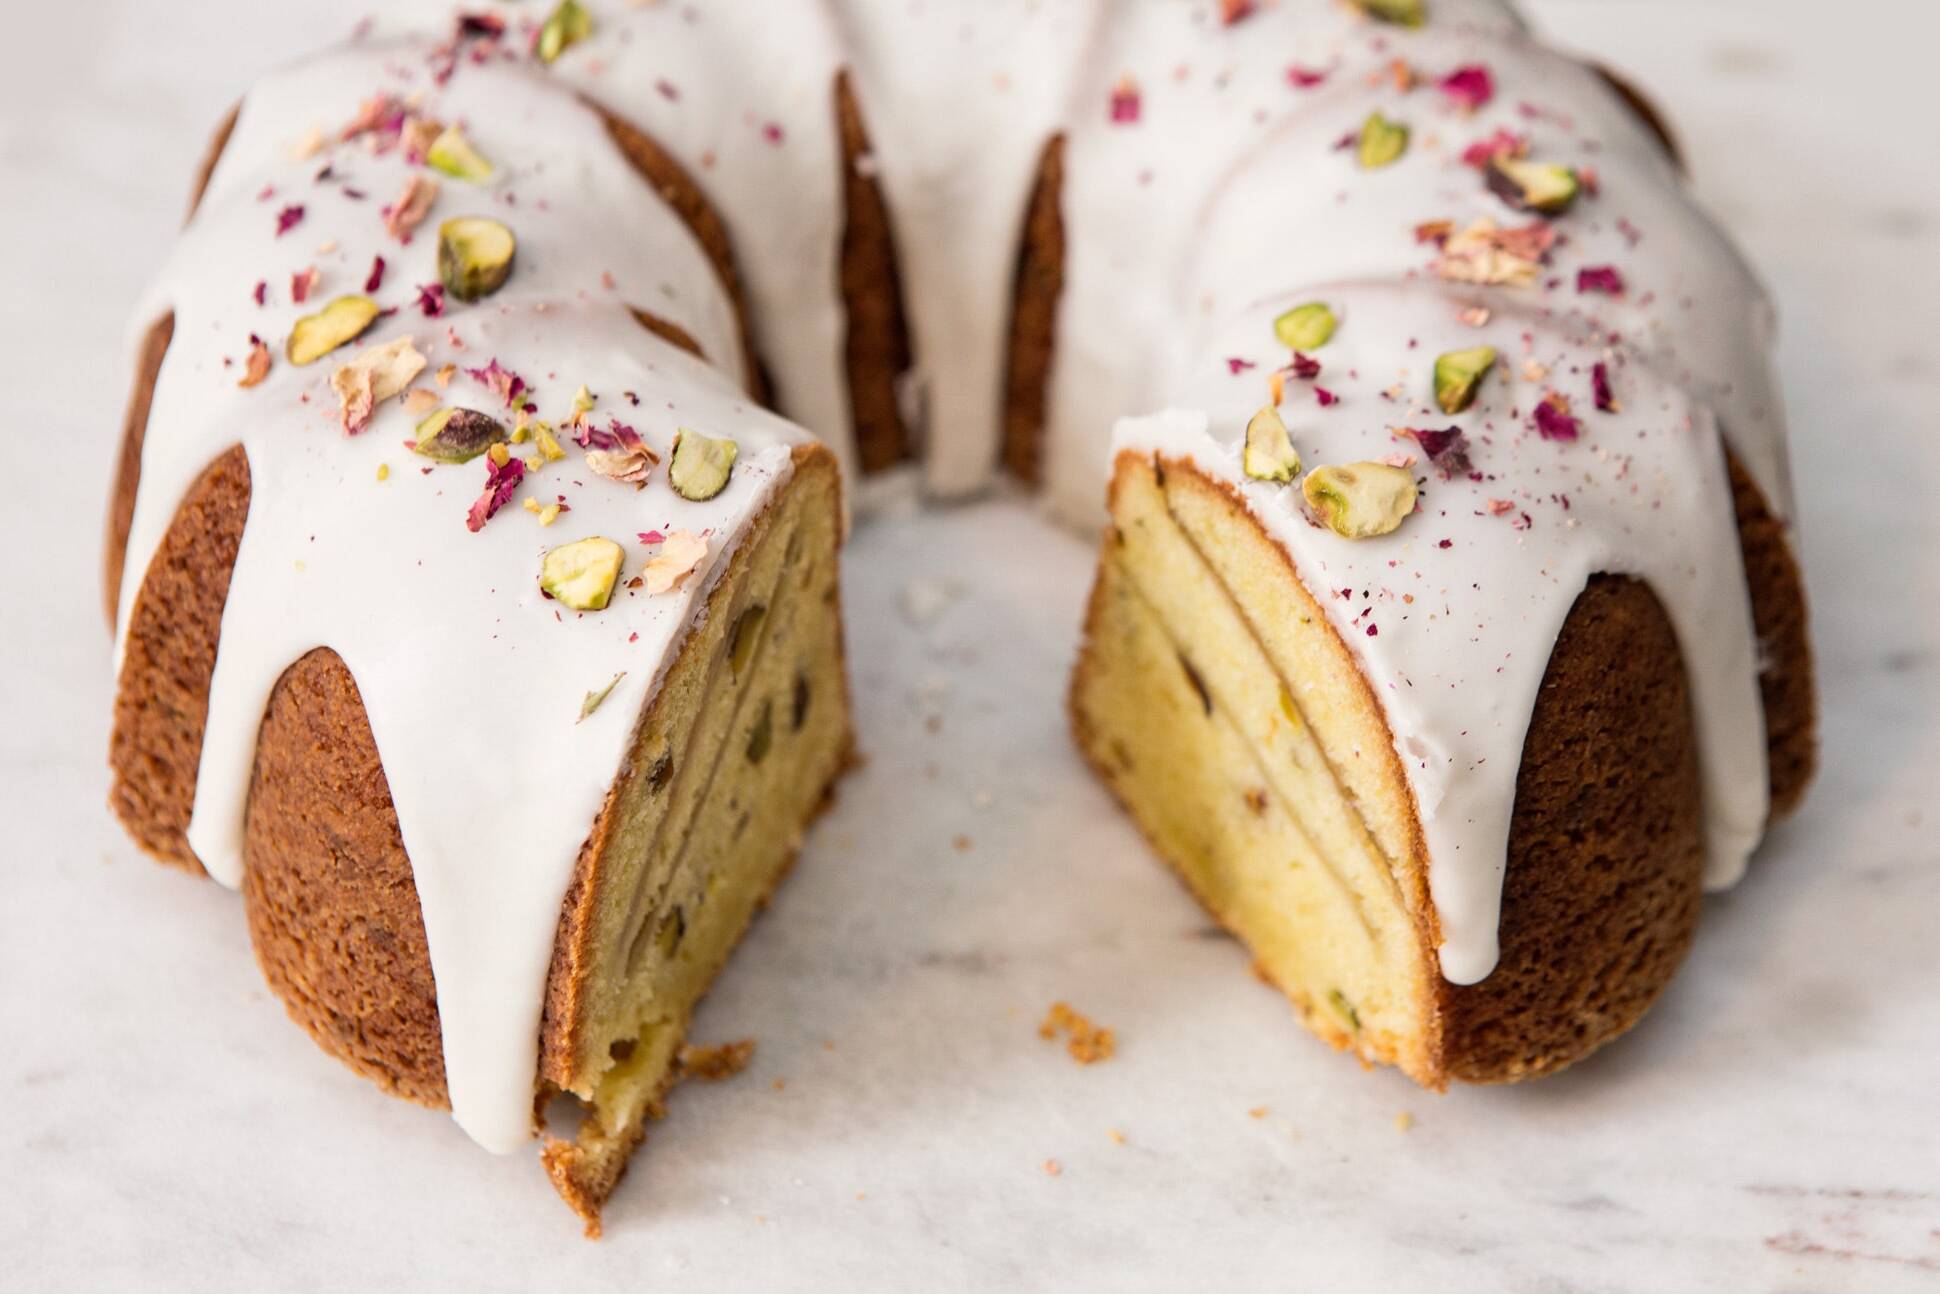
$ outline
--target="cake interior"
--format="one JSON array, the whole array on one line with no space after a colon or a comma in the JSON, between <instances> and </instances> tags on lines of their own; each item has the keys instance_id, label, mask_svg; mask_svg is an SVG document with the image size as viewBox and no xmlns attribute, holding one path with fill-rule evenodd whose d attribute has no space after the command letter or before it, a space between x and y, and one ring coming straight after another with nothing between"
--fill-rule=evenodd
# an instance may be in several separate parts
<instances>
[{"instance_id":1,"label":"cake interior","mask_svg":"<svg viewBox=\"0 0 1940 1294\"><path fill-rule=\"evenodd\" d=\"M778 880L850 753L836 565L841 523L838 489L830 455L808 455L777 501L756 520L666 677L592 843L600 857L569 893L556 958L577 958L585 974L555 975L547 1013L546 1077L552 1092L574 1097L581 1116L571 1141L549 1137L544 1162L562 1193L596 1231L597 1212L679 1072L681 1048L695 1005Z\"/></svg>"},{"instance_id":2,"label":"cake interior","mask_svg":"<svg viewBox=\"0 0 1940 1294\"><path fill-rule=\"evenodd\" d=\"M1419 1081L1439 1085L1430 1042L1433 1009L1421 925L1425 918L1412 807L1379 710L1345 649L1280 552L1232 494L1189 465L1126 451L1117 461L1111 492L1111 518L1086 625L1087 645L1070 697L1078 744L1160 853L1214 917L1243 940L1262 975L1288 995L1313 1033L1370 1061L1396 1064Z\"/></svg>"}]
</instances>

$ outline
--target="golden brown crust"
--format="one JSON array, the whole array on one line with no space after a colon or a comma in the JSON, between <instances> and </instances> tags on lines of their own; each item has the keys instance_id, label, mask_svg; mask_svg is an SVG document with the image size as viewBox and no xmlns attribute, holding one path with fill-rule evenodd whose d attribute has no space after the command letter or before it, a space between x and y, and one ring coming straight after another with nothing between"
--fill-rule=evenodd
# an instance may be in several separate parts
<instances>
[{"instance_id":1,"label":"golden brown crust","mask_svg":"<svg viewBox=\"0 0 1940 1294\"><path fill-rule=\"evenodd\" d=\"M138 352L134 381L126 409L108 513L107 531L104 547L104 584L106 612L111 627L116 623L125 557L139 482L145 431L160 370L173 336L174 319L172 311L154 322L145 334Z\"/></svg>"},{"instance_id":2,"label":"golden brown crust","mask_svg":"<svg viewBox=\"0 0 1940 1294\"><path fill-rule=\"evenodd\" d=\"M1673 628L1654 592L1636 580L1597 575L1579 596L1557 637L1525 739L1509 838L1499 926L1500 956L1493 972L1478 985L1457 986L1435 977L1441 1001L1443 1066L1452 1077L1469 1082L1501 1082L1539 1076L1575 1062L1634 1025L1669 981L1692 943L1702 896L1703 824L1695 730L1683 664Z\"/></svg>"},{"instance_id":3,"label":"golden brown crust","mask_svg":"<svg viewBox=\"0 0 1940 1294\"><path fill-rule=\"evenodd\" d=\"M1537 1076L1566 1066L1630 1028L1667 984L1691 943L1702 893L1702 811L1687 683L1674 632L1654 593L1634 580L1598 576L1579 596L1555 645L1525 742L1507 856L1497 969L1478 986L1457 986L1442 980L1432 958L1439 939L1430 904L1415 908L1430 992L1426 1065L1406 1068L1423 1085L1440 1088L1448 1079L1491 1083ZM1092 667L1092 627L1101 622L1102 583L1095 585L1070 698L1077 743L1108 786L1114 779L1094 750L1078 701ZM1161 460L1163 479L1221 493L1263 537L1267 534L1232 486L1185 461ZM1400 865L1405 894L1424 883L1425 852L1417 823L1414 862ZM1144 456L1125 454L1113 475L1113 495ZM1301 588L1289 555L1267 535L1295 595Z\"/></svg>"},{"instance_id":4,"label":"golden brown crust","mask_svg":"<svg viewBox=\"0 0 1940 1294\"><path fill-rule=\"evenodd\" d=\"M246 815L243 897L252 944L266 980L295 1019L323 1048L391 1092L431 1106L448 1106L436 992L412 869L402 842L389 787L356 683L344 662L329 648L318 648L289 666L272 691L260 729Z\"/></svg>"},{"instance_id":5,"label":"golden brown crust","mask_svg":"<svg viewBox=\"0 0 1940 1294\"><path fill-rule=\"evenodd\" d=\"M863 472L879 471L911 456L912 446L900 412L896 389L898 377L910 367L911 359L892 224L880 187L864 165L871 146L847 72L838 75L835 90L836 117L842 156L845 216L840 254L840 285L846 312L845 358L858 460Z\"/></svg>"},{"instance_id":6,"label":"golden brown crust","mask_svg":"<svg viewBox=\"0 0 1940 1294\"><path fill-rule=\"evenodd\" d=\"M732 302L739 324L750 393L756 400L765 402L771 394L753 339L745 296L726 225L701 188L683 167L651 137L589 99L588 106L598 114L616 147L648 184L656 190L692 232L715 269Z\"/></svg>"},{"instance_id":7,"label":"golden brown crust","mask_svg":"<svg viewBox=\"0 0 1940 1294\"><path fill-rule=\"evenodd\" d=\"M1759 679L1766 726L1772 819L1791 813L1802 800L1816 767L1816 706L1814 673L1803 584L1785 523L1776 515L1735 454L1727 446L1726 455L1739 536L1762 663Z\"/></svg>"},{"instance_id":8,"label":"golden brown crust","mask_svg":"<svg viewBox=\"0 0 1940 1294\"><path fill-rule=\"evenodd\" d=\"M193 801L222 612L249 505L250 475L245 452L237 445L218 457L190 487L148 567L131 611L110 739L111 806L137 844L160 860L200 874L202 867L185 839Z\"/></svg>"},{"instance_id":9,"label":"golden brown crust","mask_svg":"<svg viewBox=\"0 0 1940 1294\"><path fill-rule=\"evenodd\" d=\"M1054 135L1044 146L1026 215L1015 280L1006 377L1002 454L1005 467L1024 484L1039 483L1049 381L1054 347L1057 306L1062 291L1066 236L1060 207L1064 136Z\"/></svg>"},{"instance_id":10,"label":"golden brown crust","mask_svg":"<svg viewBox=\"0 0 1940 1294\"><path fill-rule=\"evenodd\" d=\"M1680 148L1665 119L1652 100L1626 78L1605 65L1593 62L1588 65L1641 121L1657 139L1679 172L1686 171L1686 164Z\"/></svg>"}]
</instances>

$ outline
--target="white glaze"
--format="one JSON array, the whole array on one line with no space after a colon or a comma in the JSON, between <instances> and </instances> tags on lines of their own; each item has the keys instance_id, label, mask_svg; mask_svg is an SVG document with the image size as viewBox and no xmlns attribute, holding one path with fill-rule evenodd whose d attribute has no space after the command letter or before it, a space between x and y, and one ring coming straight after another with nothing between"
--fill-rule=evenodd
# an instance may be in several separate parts
<instances>
[{"instance_id":1,"label":"white glaze","mask_svg":"<svg viewBox=\"0 0 1940 1294\"><path fill-rule=\"evenodd\" d=\"M1480 329L1456 319L1469 296L1423 284L1329 284L1261 304L1213 335L1170 412L1119 423L1116 445L1189 459L1239 487L1254 514L1286 550L1381 699L1416 800L1429 858L1429 888L1442 926L1441 972L1454 983L1476 983L1495 966L1500 890L1521 749L1553 642L1589 576L1604 571L1646 580L1663 602L1686 658L1704 782L1708 884L1734 882L1762 832L1767 808L1765 742L1748 593L1738 562L1714 560L1737 549L1735 521L1716 422L1704 404L1625 354L1588 347L1528 312L1502 308ZM1247 418L1263 403L1260 369L1232 373L1227 356L1269 365L1284 355L1271 335L1273 316L1308 295L1332 302L1343 320L1316 383L1340 399L1322 408L1310 382L1289 381L1281 412L1308 466L1414 454L1420 509L1392 535L1353 542L1309 522L1298 489L1247 480L1237 466ZM1437 352L1493 344L1514 371L1531 359L1548 371L1534 381L1492 373L1472 409L1451 418L1433 406L1431 371ZM1544 441L1528 421L1543 390L1586 388L1589 366L1608 354L1623 410L1605 413L1577 400L1583 431L1577 442ZM1477 479L1441 480L1417 445L1388 429L1464 427ZM1498 515L1488 505L1499 498L1514 508Z\"/></svg>"},{"instance_id":2,"label":"white glaze","mask_svg":"<svg viewBox=\"0 0 1940 1294\"><path fill-rule=\"evenodd\" d=\"M1703 747L1713 882L1732 880L1763 825L1764 757L1745 592L1737 563L1680 563L1678 554L1735 552L1712 410L1779 511L1789 512L1778 411L1765 355L1771 313L1742 263L1684 196L1653 143L1592 75L1530 44L1499 0L1433 0L1434 21L1421 33L1370 24L1339 3L1269 3L1225 29L1212 2L797 3L591 7L599 29L547 72L465 64L446 87L429 85L420 44L372 42L281 73L252 93L204 206L139 322L173 307L177 329L152 412L119 623L181 496L208 459L239 440L249 451L255 499L226 612L191 841L213 874L233 885L256 725L273 681L303 650L327 643L347 659L369 710L426 911L455 1117L483 1143L504 1150L528 1135L536 1021L560 894L629 731L706 583L560 622L531 581L542 548L586 534L711 526L714 565L782 473L797 432L743 402L732 311L696 242L620 162L595 119L545 79L581 90L644 129L688 169L726 219L780 407L851 457L838 269L842 216L833 80L851 70L892 212L924 405L925 483L940 496L979 488L994 468L1011 279L1024 203L1045 138L1064 132L1067 252L1045 446L1046 498L1067 519L1095 522L1110 429L1119 417L1171 404L1178 412L1120 425L1117 443L1173 449L1234 476L1233 442L1277 353L1271 315L1333 282L1347 322L1323 357L1345 403L1294 432L1310 462L1392 453L1388 424L1449 425L1386 406L1375 393L1406 366L1418 401L1435 352L1489 337L1519 362L1524 329L1540 354L1582 366L1591 329L1622 332L1624 415L1597 415L1576 382L1584 441L1564 447L1506 431L1475 454L1494 498L1536 489L1538 473L1573 471L1571 527L1451 515L1452 549L1425 551L1426 516L1386 541L1351 546L1298 520L1291 493L1245 488L1315 588L1395 586L1386 557L1403 551L1422 586L1455 589L1477 568L1518 574L1450 599L1446 614L1483 628L1459 643L1384 604L1371 640L1347 603L1328 603L1386 706L1425 818L1447 976L1467 982L1489 970L1514 769L1549 643L1588 574L1615 569L1648 578L1670 609L1691 668ZM334 428L326 362L298 371L281 360L290 272L314 261L326 273L316 301L357 289L377 251L392 262L380 300L406 305L363 342L413 333L437 365L499 358L537 385L541 416L557 416L582 380L663 452L677 417L743 443L734 486L704 508L673 499L659 476L643 495L558 463L525 487L569 494L575 510L543 532L518 508L469 535L461 517L483 481L479 464L418 475L395 402L355 439ZM1597 165L1604 192L1565 218L1551 273L1614 262L1631 282L1624 302L1524 291L1416 285L1430 256L1408 234L1419 220L1512 217L1453 156L1503 122L1532 136L1537 157ZM345 147L363 203L309 182L317 163L288 161L286 146L404 74L507 172L484 193L449 179L429 226L403 249L377 223L407 168ZM513 281L482 308L418 319L405 284L431 281L432 227L460 203L505 217L522 240ZM1459 118L1430 85L1403 97L1378 77L1397 54L1431 74L1482 61L1496 73L1496 102ZM1376 105L1416 127L1408 157L1371 178L1329 146ZM637 331L625 303L679 322L726 371L723 377ZM252 330L280 350L264 386L239 392L234 367ZM1628 436L1629 483L1661 488L1645 529L1603 455ZM488 788L447 775L452 751L490 751ZM1498 313L1483 334L1452 324L1456 304L1486 299ZM1139 92L1138 121L1113 122L1107 106L1122 77ZM580 696L627 672L599 714L575 725ZM1523 389L1497 385L1461 424L1476 426ZM291 196L306 203L306 220L279 240L273 214ZM1288 65L1331 69L1320 89L1294 89ZM1430 482L1429 503L1484 487ZM1522 119L1524 99L1570 118ZM257 278L271 280L267 309L247 298ZM1234 377L1228 354L1262 366ZM1645 233L1633 251L1617 218Z\"/></svg>"}]
</instances>

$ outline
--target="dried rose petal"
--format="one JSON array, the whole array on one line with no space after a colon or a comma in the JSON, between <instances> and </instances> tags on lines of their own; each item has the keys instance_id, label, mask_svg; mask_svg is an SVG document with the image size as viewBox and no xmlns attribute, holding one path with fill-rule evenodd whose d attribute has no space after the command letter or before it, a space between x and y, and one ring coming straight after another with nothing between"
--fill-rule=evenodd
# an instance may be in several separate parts
<instances>
[{"instance_id":1,"label":"dried rose petal","mask_svg":"<svg viewBox=\"0 0 1940 1294\"><path fill-rule=\"evenodd\" d=\"M424 317L431 318L439 317L444 313L445 289L441 282L427 285L420 285L417 289L417 305Z\"/></svg>"},{"instance_id":2,"label":"dried rose petal","mask_svg":"<svg viewBox=\"0 0 1940 1294\"><path fill-rule=\"evenodd\" d=\"M1288 67L1286 75L1290 84L1297 89L1308 89L1316 87L1325 82L1332 69L1310 69L1294 63Z\"/></svg>"},{"instance_id":3,"label":"dried rose petal","mask_svg":"<svg viewBox=\"0 0 1940 1294\"><path fill-rule=\"evenodd\" d=\"M1318 377L1323 369L1320 361L1301 352L1295 351L1289 368L1294 377L1301 380L1312 381Z\"/></svg>"},{"instance_id":4,"label":"dried rose petal","mask_svg":"<svg viewBox=\"0 0 1940 1294\"><path fill-rule=\"evenodd\" d=\"M1468 443L1464 432L1458 427L1451 426L1443 429L1402 428L1398 431L1418 443L1441 477L1445 479L1469 473L1472 469L1468 454Z\"/></svg>"},{"instance_id":5,"label":"dried rose petal","mask_svg":"<svg viewBox=\"0 0 1940 1294\"><path fill-rule=\"evenodd\" d=\"M374 293L380 289L384 275L386 266L385 258L380 255L375 256L364 286L364 290L366 294Z\"/></svg>"},{"instance_id":6,"label":"dried rose petal","mask_svg":"<svg viewBox=\"0 0 1940 1294\"><path fill-rule=\"evenodd\" d=\"M1492 77L1487 66L1476 64L1461 67L1440 80L1438 87L1447 98L1466 111L1474 111L1484 106L1494 97L1494 86Z\"/></svg>"},{"instance_id":7,"label":"dried rose petal","mask_svg":"<svg viewBox=\"0 0 1940 1294\"><path fill-rule=\"evenodd\" d=\"M265 304L266 298L267 284L266 280L258 280L252 293L254 301L259 307Z\"/></svg>"},{"instance_id":8,"label":"dried rose petal","mask_svg":"<svg viewBox=\"0 0 1940 1294\"><path fill-rule=\"evenodd\" d=\"M305 208L302 204L292 204L282 208L278 214L276 224L276 236L280 237L296 225L304 218Z\"/></svg>"},{"instance_id":9,"label":"dried rose petal","mask_svg":"<svg viewBox=\"0 0 1940 1294\"><path fill-rule=\"evenodd\" d=\"M1139 122L1142 104L1140 92L1135 82L1128 75L1120 78L1111 91L1109 102L1109 120L1115 124L1131 124Z\"/></svg>"},{"instance_id":10,"label":"dried rose petal","mask_svg":"<svg viewBox=\"0 0 1940 1294\"><path fill-rule=\"evenodd\" d=\"M415 349L413 337L405 336L377 346L368 347L334 372L330 383L339 396L345 430L354 435L366 426L376 404L406 389L426 365L425 357Z\"/></svg>"},{"instance_id":11,"label":"dried rose petal","mask_svg":"<svg viewBox=\"0 0 1940 1294\"><path fill-rule=\"evenodd\" d=\"M648 447L634 429L613 419L610 424L611 446L587 448L586 463L594 471L611 479L634 484L638 488L643 488L649 477L653 465L659 461L657 454Z\"/></svg>"},{"instance_id":12,"label":"dried rose petal","mask_svg":"<svg viewBox=\"0 0 1940 1294\"><path fill-rule=\"evenodd\" d=\"M1575 287L1579 294L1595 292L1613 296L1621 296L1625 290L1625 282L1619 270L1613 266L1606 265L1579 268Z\"/></svg>"},{"instance_id":13,"label":"dried rose petal","mask_svg":"<svg viewBox=\"0 0 1940 1294\"><path fill-rule=\"evenodd\" d=\"M1220 19L1223 26L1235 25L1253 14L1255 10L1254 0L1220 0Z\"/></svg>"},{"instance_id":14,"label":"dried rose petal","mask_svg":"<svg viewBox=\"0 0 1940 1294\"><path fill-rule=\"evenodd\" d=\"M1592 383L1595 406L1599 411L1610 412L1620 411L1621 407L1615 398L1606 363L1598 360L1592 367Z\"/></svg>"},{"instance_id":15,"label":"dried rose petal","mask_svg":"<svg viewBox=\"0 0 1940 1294\"><path fill-rule=\"evenodd\" d=\"M647 593L656 595L674 588L707 556L707 542L694 532L682 529L666 534L657 555L646 563L642 572Z\"/></svg>"},{"instance_id":16,"label":"dried rose petal","mask_svg":"<svg viewBox=\"0 0 1940 1294\"><path fill-rule=\"evenodd\" d=\"M320 273L314 265L292 275L290 289L293 303L300 304L305 302L320 280Z\"/></svg>"},{"instance_id":17,"label":"dried rose petal","mask_svg":"<svg viewBox=\"0 0 1940 1294\"><path fill-rule=\"evenodd\" d=\"M516 408L524 403L523 397L528 391L527 385L519 375L502 367L494 356L484 368L469 368L465 370L468 375L485 386L501 399L507 408Z\"/></svg>"},{"instance_id":18,"label":"dried rose petal","mask_svg":"<svg viewBox=\"0 0 1940 1294\"><path fill-rule=\"evenodd\" d=\"M510 500L524 476L525 468L523 461L515 457L509 457L501 464L488 455L486 459L488 478L483 493L469 508L467 516L467 528L475 533Z\"/></svg>"},{"instance_id":19,"label":"dried rose petal","mask_svg":"<svg viewBox=\"0 0 1940 1294\"><path fill-rule=\"evenodd\" d=\"M1324 408L1329 407L1338 402L1339 397L1328 389L1316 386L1315 392L1319 405Z\"/></svg>"},{"instance_id":20,"label":"dried rose petal","mask_svg":"<svg viewBox=\"0 0 1940 1294\"><path fill-rule=\"evenodd\" d=\"M400 195L383 213L386 230L402 242L408 242L412 232L427 216L438 195L439 185L436 180L414 173L408 178Z\"/></svg>"},{"instance_id":21,"label":"dried rose petal","mask_svg":"<svg viewBox=\"0 0 1940 1294\"><path fill-rule=\"evenodd\" d=\"M1256 367L1255 363L1240 357L1229 357L1226 361L1230 374L1236 375L1242 372Z\"/></svg>"},{"instance_id":22,"label":"dried rose petal","mask_svg":"<svg viewBox=\"0 0 1940 1294\"><path fill-rule=\"evenodd\" d=\"M1580 420L1571 415L1569 400L1559 392L1549 391L1535 407L1533 421L1541 439L1566 442L1576 441L1581 431Z\"/></svg>"},{"instance_id":23,"label":"dried rose petal","mask_svg":"<svg viewBox=\"0 0 1940 1294\"><path fill-rule=\"evenodd\" d=\"M268 347L258 335L250 334L250 351L246 361L244 376L238 382L238 386L248 388L257 385L266 377L271 365L271 357Z\"/></svg>"},{"instance_id":24,"label":"dried rose petal","mask_svg":"<svg viewBox=\"0 0 1940 1294\"><path fill-rule=\"evenodd\" d=\"M1490 161L1497 156L1523 157L1528 151L1528 138L1504 128L1485 138L1469 145L1464 151L1461 159L1464 164L1479 169L1486 168Z\"/></svg>"}]
</instances>

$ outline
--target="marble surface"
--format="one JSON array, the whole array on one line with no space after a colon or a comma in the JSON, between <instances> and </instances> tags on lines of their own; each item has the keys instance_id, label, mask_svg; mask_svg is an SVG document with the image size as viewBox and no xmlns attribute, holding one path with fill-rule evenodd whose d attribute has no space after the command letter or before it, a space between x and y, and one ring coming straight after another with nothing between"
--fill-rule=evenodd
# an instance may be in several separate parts
<instances>
[{"instance_id":1,"label":"marble surface","mask_svg":"<svg viewBox=\"0 0 1940 1294\"><path fill-rule=\"evenodd\" d=\"M1531 6L1547 30L1634 73L1676 120L1704 197L1742 236L1779 296L1824 700L1824 770L1805 812L1776 832L1741 889L1710 901L1688 968L1634 1036L1563 1076L1532 1086L1427 1094L1316 1045L1148 855L1069 750L1059 702L1088 568L1087 548L1007 499L865 525L850 548L848 583L862 737L870 757L699 1016L700 1039L758 1038L753 1067L733 1082L682 1089L609 1211L606 1241L584 1243L529 1155L486 1156L444 1118L386 1098L318 1053L259 982L234 895L142 861L103 811L110 653L96 589L98 526L121 399L125 311L168 239L210 123L257 71L342 31L348 15L325 6L89 0L9 11L13 65L0 81L0 330L13 461L72 463L19 475L0 510L0 812L0 1287L27 1289L651 1288L1113 1288L1914 1290L1940 1288L1940 845L1940 432L1940 183L1929 62L1940 19L1913 0L1551 0ZM1119 1032L1117 1058L1083 1069L1034 1032L1047 1004L1062 997Z\"/></svg>"}]
</instances>

